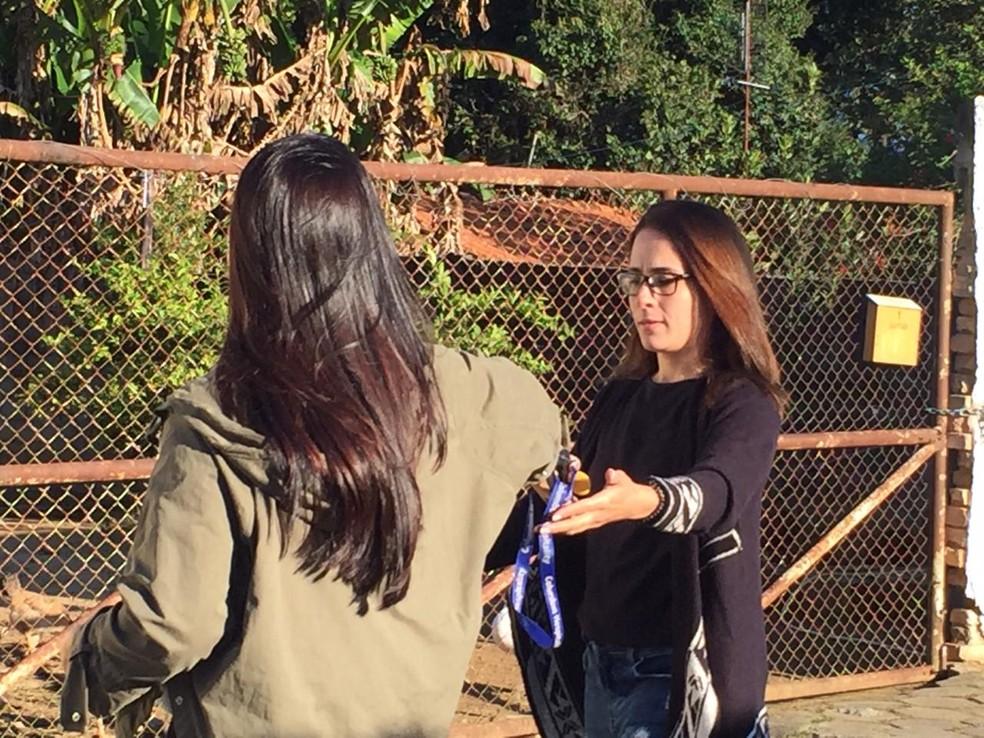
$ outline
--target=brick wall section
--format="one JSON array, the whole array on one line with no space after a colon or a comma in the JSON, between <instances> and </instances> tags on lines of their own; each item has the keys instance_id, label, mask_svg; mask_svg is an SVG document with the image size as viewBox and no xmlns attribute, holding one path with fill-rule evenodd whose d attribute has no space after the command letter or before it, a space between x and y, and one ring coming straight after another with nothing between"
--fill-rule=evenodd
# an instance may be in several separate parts
<instances>
[{"instance_id":1,"label":"brick wall section","mask_svg":"<svg viewBox=\"0 0 984 738\"><path fill-rule=\"evenodd\" d=\"M946 515L946 556L949 612L947 640L950 644L948 658L954 661L984 661L984 637L979 608L965 596L966 576L967 523L971 498L973 434L969 418L956 418L951 421L950 454L951 476ZM970 211L973 150L973 114L964 116L959 126L966 134L962 136L956 160L957 190L963 194L959 208L961 225L954 248L954 304L951 340L951 408L970 408L973 404L971 396L977 368L976 353L977 304L973 289L976 274L974 225Z\"/></svg>"}]
</instances>

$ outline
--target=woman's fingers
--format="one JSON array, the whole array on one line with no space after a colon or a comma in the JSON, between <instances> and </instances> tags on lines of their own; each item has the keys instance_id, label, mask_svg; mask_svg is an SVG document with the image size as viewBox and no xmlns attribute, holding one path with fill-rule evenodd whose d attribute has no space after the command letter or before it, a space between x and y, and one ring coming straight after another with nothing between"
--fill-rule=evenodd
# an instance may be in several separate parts
<instances>
[{"instance_id":1,"label":"woman's fingers","mask_svg":"<svg viewBox=\"0 0 984 738\"><path fill-rule=\"evenodd\" d=\"M602 520L594 513L587 513L561 520L549 522L541 526L540 530L551 535L576 535L599 527L607 522Z\"/></svg>"},{"instance_id":2,"label":"woman's fingers","mask_svg":"<svg viewBox=\"0 0 984 738\"><path fill-rule=\"evenodd\" d=\"M550 518L551 521L558 521L573 517L587 514L608 507L610 503L606 497L606 493L602 492L584 499L578 500L562 505L554 511Z\"/></svg>"},{"instance_id":3,"label":"woman's fingers","mask_svg":"<svg viewBox=\"0 0 984 738\"><path fill-rule=\"evenodd\" d=\"M599 527L617 519L612 507L612 494L607 492L601 492L589 498L567 504L557 509L551 517L550 521L541 526L541 530L547 533L562 535L572 535Z\"/></svg>"}]
</instances>

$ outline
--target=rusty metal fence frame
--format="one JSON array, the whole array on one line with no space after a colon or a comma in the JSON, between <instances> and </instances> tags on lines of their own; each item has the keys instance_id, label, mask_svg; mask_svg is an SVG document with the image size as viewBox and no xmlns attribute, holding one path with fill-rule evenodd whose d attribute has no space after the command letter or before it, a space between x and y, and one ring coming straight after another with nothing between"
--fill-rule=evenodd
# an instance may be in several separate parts
<instances>
[{"instance_id":1,"label":"rusty metal fence frame","mask_svg":"<svg viewBox=\"0 0 984 738\"><path fill-rule=\"evenodd\" d=\"M951 259L954 202L952 193L890 188L648 174L520 169L486 166L419 165L366 162L370 175L383 182L454 184L551 188L584 188L652 192L669 199L685 194L777 198L928 206L937 210L937 258L936 333L933 343L936 365L935 408L945 410L948 404L952 278ZM887 430L866 430L784 434L779 441L780 454L803 450L914 447L915 451L769 585L763 595L763 608L770 608L928 463L934 464L929 539L931 543L930 595L926 607L928 642L923 666L828 678L769 681L769 699L781 699L925 680L943 667L945 509L947 482L947 416L941 412L933 425ZM99 150L54 143L0 140L0 161L32 162L77 167L101 167L211 174L237 174L245 159L164 153ZM0 488L85 482L104 482L147 479L154 459L135 459L106 459L83 462L8 464L0 467ZM499 596L508 582L508 572L491 579L482 592L487 603ZM513 718L508 721L518 735L532 728L529 719ZM461 727L460 735L484 735L482 726Z\"/></svg>"}]
</instances>

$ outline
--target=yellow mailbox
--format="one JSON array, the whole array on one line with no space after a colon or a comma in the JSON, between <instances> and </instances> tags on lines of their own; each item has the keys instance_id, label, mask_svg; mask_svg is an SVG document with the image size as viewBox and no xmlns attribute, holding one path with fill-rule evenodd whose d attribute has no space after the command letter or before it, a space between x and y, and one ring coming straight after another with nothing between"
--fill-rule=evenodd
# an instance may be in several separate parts
<instances>
[{"instance_id":1,"label":"yellow mailbox","mask_svg":"<svg viewBox=\"0 0 984 738\"><path fill-rule=\"evenodd\" d=\"M875 363L908 366L914 366L918 364L919 343L922 314L922 308L911 299L884 295L866 294L866 318L864 352L864 360Z\"/></svg>"}]
</instances>

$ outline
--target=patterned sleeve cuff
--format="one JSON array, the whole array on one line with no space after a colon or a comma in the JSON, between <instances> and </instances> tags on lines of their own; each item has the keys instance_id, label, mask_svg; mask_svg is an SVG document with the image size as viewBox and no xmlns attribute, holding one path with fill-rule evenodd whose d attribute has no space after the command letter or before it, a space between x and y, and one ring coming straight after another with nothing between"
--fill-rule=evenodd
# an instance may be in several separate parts
<instances>
[{"instance_id":1,"label":"patterned sleeve cuff","mask_svg":"<svg viewBox=\"0 0 984 738\"><path fill-rule=\"evenodd\" d=\"M649 477L648 483L660 492L661 501L656 510L645 519L646 523L658 530L669 533L685 534L691 532L703 508L704 498L703 490L695 480L688 476L666 477Z\"/></svg>"}]
</instances>

